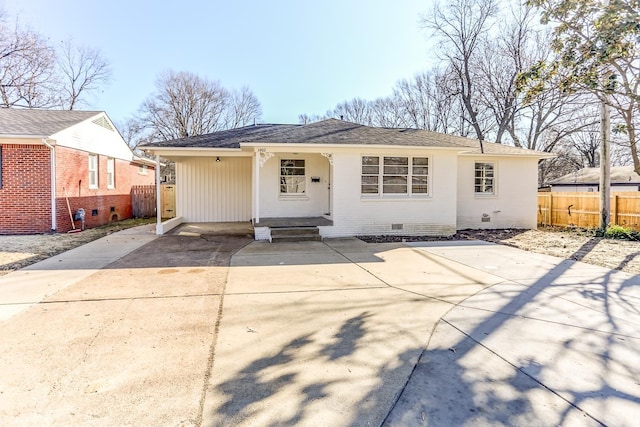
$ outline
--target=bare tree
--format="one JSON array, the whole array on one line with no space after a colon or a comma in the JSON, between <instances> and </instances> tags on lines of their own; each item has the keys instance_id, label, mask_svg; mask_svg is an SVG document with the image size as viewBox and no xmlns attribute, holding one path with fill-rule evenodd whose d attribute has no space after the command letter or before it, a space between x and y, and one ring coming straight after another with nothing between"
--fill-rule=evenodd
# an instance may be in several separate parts
<instances>
[{"instance_id":1,"label":"bare tree","mask_svg":"<svg viewBox=\"0 0 640 427\"><path fill-rule=\"evenodd\" d=\"M151 133L147 132L145 125L140 119L134 116L131 116L121 121L115 123L116 127L125 141L134 152L136 151L138 146L148 142L153 142L154 139Z\"/></svg>"},{"instance_id":2,"label":"bare tree","mask_svg":"<svg viewBox=\"0 0 640 427\"><path fill-rule=\"evenodd\" d=\"M228 128L235 128L245 126L256 122L262 116L262 108L260 102L250 89L247 86L243 86L240 91L232 91L230 99L230 104L227 112L228 116L226 126Z\"/></svg>"},{"instance_id":3,"label":"bare tree","mask_svg":"<svg viewBox=\"0 0 640 427\"><path fill-rule=\"evenodd\" d=\"M55 82L55 53L40 34L31 30L21 28L18 22L10 23L8 18L4 12L0 10L0 107L51 107L54 103L51 94L51 89Z\"/></svg>"},{"instance_id":4,"label":"bare tree","mask_svg":"<svg viewBox=\"0 0 640 427\"><path fill-rule=\"evenodd\" d=\"M225 120L224 115L230 100L230 93L216 81L211 81L192 73L168 71L161 75L156 82L156 92L142 104L140 120L154 135L156 139L167 140L196 135L200 135L213 132L224 128Z\"/></svg>"},{"instance_id":5,"label":"bare tree","mask_svg":"<svg viewBox=\"0 0 640 427\"><path fill-rule=\"evenodd\" d=\"M74 109L80 104L84 103L83 96L95 91L99 89L111 81L111 70L108 61L104 58L99 50L81 45L75 45L70 41L66 41L61 44L58 55L58 67L61 78L59 103L62 108L70 110Z\"/></svg>"},{"instance_id":6,"label":"bare tree","mask_svg":"<svg viewBox=\"0 0 640 427\"><path fill-rule=\"evenodd\" d=\"M474 63L484 34L488 31L498 11L496 0L453 0L444 5L436 4L432 12L423 19L424 26L432 31L439 40L440 55L457 79L457 94L460 98L467 114L468 119L475 132L477 138L481 141L485 139L485 131L482 127L479 108L479 95L475 88L476 74Z\"/></svg>"},{"instance_id":7,"label":"bare tree","mask_svg":"<svg viewBox=\"0 0 640 427\"><path fill-rule=\"evenodd\" d=\"M370 125L372 122L372 118L370 105L368 100L356 97L351 100L340 103L331 111L327 112L327 116L341 119L347 121L366 125Z\"/></svg>"},{"instance_id":8,"label":"bare tree","mask_svg":"<svg viewBox=\"0 0 640 427\"><path fill-rule=\"evenodd\" d=\"M309 124L311 123L320 121L325 119L326 118L318 115L312 115L305 113L303 113L298 115L298 120L300 124Z\"/></svg>"},{"instance_id":9,"label":"bare tree","mask_svg":"<svg viewBox=\"0 0 640 427\"><path fill-rule=\"evenodd\" d=\"M189 72L166 71L156 80L156 92L149 97L142 105L137 119L154 140L169 140L184 137L205 134L221 130L245 125L258 119L261 114L261 105L253 93L246 86L238 92L231 92L223 87L219 82L210 80Z\"/></svg>"},{"instance_id":10,"label":"bare tree","mask_svg":"<svg viewBox=\"0 0 640 427\"><path fill-rule=\"evenodd\" d=\"M392 128L396 128L404 126L401 108L397 98L391 95L390 97L378 98L370 102L369 105L371 113L371 124L375 126Z\"/></svg>"}]
</instances>

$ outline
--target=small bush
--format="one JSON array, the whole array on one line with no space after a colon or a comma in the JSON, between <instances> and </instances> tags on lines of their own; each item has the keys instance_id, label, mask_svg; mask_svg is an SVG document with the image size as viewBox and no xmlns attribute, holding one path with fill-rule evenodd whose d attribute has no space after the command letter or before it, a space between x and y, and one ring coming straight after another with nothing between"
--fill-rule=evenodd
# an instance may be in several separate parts
<instances>
[{"instance_id":1,"label":"small bush","mask_svg":"<svg viewBox=\"0 0 640 427\"><path fill-rule=\"evenodd\" d=\"M604 238L623 240L640 241L640 232L638 232L626 227L618 225L610 225L604 234Z\"/></svg>"}]
</instances>

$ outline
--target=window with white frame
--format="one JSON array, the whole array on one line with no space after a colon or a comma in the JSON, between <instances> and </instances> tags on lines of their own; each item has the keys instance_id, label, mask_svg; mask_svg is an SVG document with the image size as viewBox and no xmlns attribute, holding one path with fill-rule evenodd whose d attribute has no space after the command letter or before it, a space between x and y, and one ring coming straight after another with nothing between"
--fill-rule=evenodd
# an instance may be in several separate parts
<instances>
[{"instance_id":1,"label":"window with white frame","mask_svg":"<svg viewBox=\"0 0 640 427\"><path fill-rule=\"evenodd\" d=\"M369 156L362 156L361 194L366 195L428 195L429 191L429 157Z\"/></svg>"},{"instance_id":2,"label":"window with white frame","mask_svg":"<svg viewBox=\"0 0 640 427\"><path fill-rule=\"evenodd\" d=\"M305 159L280 159L280 194L304 194L306 191Z\"/></svg>"},{"instance_id":3,"label":"window with white frame","mask_svg":"<svg viewBox=\"0 0 640 427\"><path fill-rule=\"evenodd\" d=\"M115 188L115 159L113 158L108 158L107 161L107 186L110 190L111 189Z\"/></svg>"},{"instance_id":4,"label":"window with white frame","mask_svg":"<svg viewBox=\"0 0 640 427\"><path fill-rule=\"evenodd\" d=\"M411 175L412 181L411 194L428 194L428 182L429 162L429 158L425 157L412 157L412 164Z\"/></svg>"},{"instance_id":5,"label":"window with white frame","mask_svg":"<svg viewBox=\"0 0 640 427\"><path fill-rule=\"evenodd\" d=\"M95 154L89 154L88 159L89 183L89 188L98 188L98 156Z\"/></svg>"},{"instance_id":6,"label":"window with white frame","mask_svg":"<svg viewBox=\"0 0 640 427\"><path fill-rule=\"evenodd\" d=\"M486 162L476 162L475 167L474 190L476 194L484 194L488 195L495 194L495 168L494 163Z\"/></svg>"},{"instance_id":7,"label":"window with white frame","mask_svg":"<svg viewBox=\"0 0 640 427\"><path fill-rule=\"evenodd\" d=\"M142 175L147 175L148 173L148 166L146 165L139 165L139 168L138 173Z\"/></svg>"}]
</instances>

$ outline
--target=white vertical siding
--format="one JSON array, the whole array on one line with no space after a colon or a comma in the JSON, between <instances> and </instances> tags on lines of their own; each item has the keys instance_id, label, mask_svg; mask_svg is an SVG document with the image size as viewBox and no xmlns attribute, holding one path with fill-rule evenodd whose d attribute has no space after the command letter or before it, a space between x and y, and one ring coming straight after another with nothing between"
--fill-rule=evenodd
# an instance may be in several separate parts
<instances>
[{"instance_id":1,"label":"white vertical siding","mask_svg":"<svg viewBox=\"0 0 640 427\"><path fill-rule=\"evenodd\" d=\"M176 163L176 205L177 215L183 217L185 222L232 222L249 221L251 217L251 186L252 172L251 157L221 157L221 162L216 162L214 157L203 157L182 160Z\"/></svg>"}]
</instances>

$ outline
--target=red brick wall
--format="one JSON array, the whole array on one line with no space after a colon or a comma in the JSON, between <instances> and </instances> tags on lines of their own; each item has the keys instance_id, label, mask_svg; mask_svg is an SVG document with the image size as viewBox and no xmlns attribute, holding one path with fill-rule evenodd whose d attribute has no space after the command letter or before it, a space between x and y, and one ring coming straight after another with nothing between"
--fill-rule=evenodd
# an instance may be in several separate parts
<instances>
[{"instance_id":1,"label":"red brick wall","mask_svg":"<svg viewBox=\"0 0 640 427\"><path fill-rule=\"evenodd\" d=\"M65 196L69 197L69 204L73 214L81 207L86 211L85 225L87 229L113 221L132 217L131 194L131 185L153 185L155 181L154 168L149 168L147 175L138 174L139 165L117 159L115 161L115 185L113 189L107 188L107 156L98 155L98 189L89 189L88 159L89 153L58 146L55 150L56 162L56 208L57 232L65 232L72 229L71 222ZM51 210L50 149L43 145L11 144L2 144L2 188L0 188L0 234L33 234L51 232ZM76 228L80 228L80 221L76 221Z\"/></svg>"},{"instance_id":2,"label":"red brick wall","mask_svg":"<svg viewBox=\"0 0 640 427\"><path fill-rule=\"evenodd\" d=\"M69 202L73 215L79 207L85 209L85 227L90 228L116 220L131 218L132 214L131 196L130 194L132 185L153 185L155 181L154 169L149 168L147 175L138 174L139 165L118 159L115 160L115 177L114 188L107 188L107 162L108 156L98 155L98 188L89 188L89 178L88 165L89 153L79 151L63 147L56 147L57 178L56 187L56 210L59 232L65 232L72 229L70 217L66 202L65 195L69 198ZM76 229L81 227L80 221L75 221Z\"/></svg>"},{"instance_id":3,"label":"red brick wall","mask_svg":"<svg viewBox=\"0 0 640 427\"><path fill-rule=\"evenodd\" d=\"M0 234L24 234L43 233L51 231L51 192L50 169L50 149L42 145L4 144L1 147L2 187L0 191Z\"/></svg>"}]
</instances>

